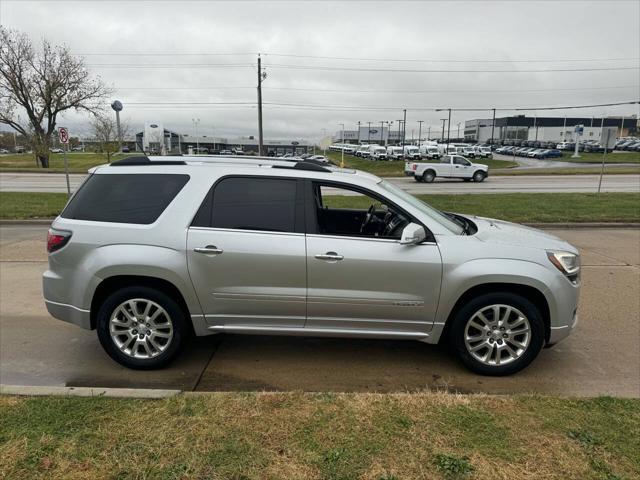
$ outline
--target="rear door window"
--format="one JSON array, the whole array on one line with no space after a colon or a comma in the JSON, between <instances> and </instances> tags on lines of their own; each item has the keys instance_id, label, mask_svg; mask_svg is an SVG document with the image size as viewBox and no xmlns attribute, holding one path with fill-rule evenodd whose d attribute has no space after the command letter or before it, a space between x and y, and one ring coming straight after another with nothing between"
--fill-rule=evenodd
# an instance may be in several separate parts
<instances>
[{"instance_id":1,"label":"rear door window","mask_svg":"<svg viewBox=\"0 0 640 480\"><path fill-rule=\"evenodd\" d=\"M228 177L219 181L208 194L195 217L192 226L199 226L217 228L279 232L304 232L303 190L296 179L256 177Z\"/></svg>"},{"instance_id":2,"label":"rear door window","mask_svg":"<svg viewBox=\"0 0 640 480\"><path fill-rule=\"evenodd\" d=\"M189 175L183 174L94 174L84 182L62 213L60 217L71 219L106 222L138 224L151 224L157 219L189 180Z\"/></svg>"}]
</instances>

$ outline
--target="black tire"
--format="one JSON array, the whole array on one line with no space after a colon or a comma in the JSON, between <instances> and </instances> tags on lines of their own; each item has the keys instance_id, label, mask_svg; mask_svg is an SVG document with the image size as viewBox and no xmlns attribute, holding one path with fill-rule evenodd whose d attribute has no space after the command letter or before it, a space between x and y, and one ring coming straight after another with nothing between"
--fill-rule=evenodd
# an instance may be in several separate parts
<instances>
[{"instance_id":1,"label":"black tire","mask_svg":"<svg viewBox=\"0 0 640 480\"><path fill-rule=\"evenodd\" d=\"M416 182L421 183L423 182L422 177L420 176L413 175L415 176L413 177Z\"/></svg>"},{"instance_id":2,"label":"black tire","mask_svg":"<svg viewBox=\"0 0 640 480\"><path fill-rule=\"evenodd\" d=\"M468 369L480 375L495 376L511 375L527 367L537 356L544 345L545 331L544 323L541 314L535 305L522 296L508 292L495 292L481 295L471 300L459 310L453 319L449 333L449 340L455 352ZM522 312L529 321L531 335L528 346L519 357L509 363L501 365L488 365L475 358L468 350L465 344L465 329L468 321L470 321L473 315L484 307L497 304L510 306Z\"/></svg>"},{"instance_id":3,"label":"black tire","mask_svg":"<svg viewBox=\"0 0 640 480\"><path fill-rule=\"evenodd\" d=\"M485 173L481 171L476 171L473 176L473 178L474 182L478 182L479 183L483 182L486 177Z\"/></svg>"},{"instance_id":4,"label":"black tire","mask_svg":"<svg viewBox=\"0 0 640 480\"><path fill-rule=\"evenodd\" d=\"M435 174L432 170L428 170L423 173L422 178L422 182L427 183L432 183L435 179L436 175Z\"/></svg>"},{"instance_id":5,"label":"black tire","mask_svg":"<svg viewBox=\"0 0 640 480\"><path fill-rule=\"evenodd\" d=\"M109 295L99 308L97 315L97 332L100 343L109 356L117 362L128 368L142 370L149 370L162 368L172 361L181 349L189 331L183 309L168 295L158 290L149 287L139 286L141 287L132 286L120 289ZM173 335L164 351L150 358L135 358L125 353L118 348L110 333L109 324L111 316L118 306L130 299L147 299L162 307L167 313L173 328Z\"/></svg>"}]
</instances>

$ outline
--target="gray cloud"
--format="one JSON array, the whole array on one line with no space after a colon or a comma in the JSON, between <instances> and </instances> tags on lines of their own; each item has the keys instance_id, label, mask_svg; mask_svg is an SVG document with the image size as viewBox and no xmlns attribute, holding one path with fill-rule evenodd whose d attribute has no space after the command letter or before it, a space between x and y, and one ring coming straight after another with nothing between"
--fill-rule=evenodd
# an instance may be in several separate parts
<instances>
[{"instance_id":1,"label":"gray cloud","mask_svg":"<svg viewBox=\"0 0 640 480\"><path fill-rule=\"evenodd\" d=\"M125 105L124 116L136 127L147 121L162 122L166 127L185 132L193 131L191 118L201 118L199 132L223 136L257 134L256 108L252 106L192 106L134 105L138 103L171 102L256 102L256 55L238 55L247 52L262 52L268 75L263 97L265 103L395 107L394 110L352 109L325 110L264 105L265 136L273 138L320 137L323 128L331 134L343 122L355 129L356 121L398 120L407 107L408 133L417 128L417 119L439 129L441 113L414 109L436 107L499 107L571 105L633 100L638 98L640 43L640 4L636 2L212 2L4 1L0 5L1 24L25 31L35 39L44 37L55 43L66 43L76 54L87 54L87 62L115 91ZM420 73L335 71L277 68L275 64L394 69L536 69L635 66L635 70L610 70L587 72L495 73ZM272 53L341 57L474 61L467 63L429 63L296 58L268 55ZM637 113L637 105L554 112L548 115L616 115ZM196 64L245 64L237 67L109 68L103 64L163 65ZM598 58L633 58L629 61L524 63L520 60L591 59ZM452 129L466 119L491 115L487 113L453 112ZM70 114L63 120L79 131L86 127L86 118ZM186 55L160 56L92 55L120 53L180 53ZM330 92L324 90L378 90L374 92ZM190 55L199 53L235 53L222 56ZM486 63L482 60L505 60L505 63ZM235 87L218 90L211 87Z\"/></svg>"}]
</instances>

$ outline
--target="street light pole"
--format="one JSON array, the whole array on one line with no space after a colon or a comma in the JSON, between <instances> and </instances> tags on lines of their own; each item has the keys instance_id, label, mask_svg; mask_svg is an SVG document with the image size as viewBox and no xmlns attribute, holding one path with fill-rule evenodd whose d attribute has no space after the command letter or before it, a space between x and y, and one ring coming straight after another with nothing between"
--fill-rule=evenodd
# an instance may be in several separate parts
<instances>
[{"instance_id":1,"label":"street light pole","mask_svg":"<svg viewBox=\"0 0 640 480\"><path fill-rule=\"evenodd\" d=\"M445 118L441 119L439 119L443 122L442 125L442 129L441 140L443 144L444 142L444 135L445 123L447 119Z\"/></svg>"},{"instance_id":2,"label":"street light pole","mask_svg":"<svg viewBox=\"0 0 640 480\"><path fill-rule=\"evenodd\" d=\"M383 134L384 126L385 121L381 121L381 129L380 138L381 144L382 146L384 142L383 138Z\"/></svg>"},{"instance_id":3,"label":"street light pole","mask_svg":"<svg viewBox=\"0 0 640 480\"><path fill-rule=\"evenodd\" d=\"M418 143L418 148L420 148L421 144L421 133L422 123L425 121L420 120L419 122L418 120L419 126Z\"/></svg>"},{"instance_id":4,"label":"street light pole","mask_svg":"<svg viewBox=\"0 0 640 480\"><path fill-rule=\"evenodd\" d=\"M200 153L199 152L199 148L198 129L198 124L200 123L200 119L198 118L193 118L192 121L194 125L195 130L196 144L196 154Z\"/></svg>"},{"instance_id":5,"label":"street light pole","mask_svg":"<svg viewBox=\"0 0 640 480\"><path fill-rule=\"evenodd\" d=\"M341 145L341 168L344 168L344 123L341 123L342 131L341 138L342 138Z\"/></svg>"},{"instance_id":6,"label":"street light pole","mask_svg":"<svg viewBox=\"0 0 640 480\"><path fill-rule=\"evenodd\" d=\"M461 122L457 122L457 138L459 142L460 140L460 128Z\"/></svg>"},{"instance_id":7,"label":"street light pole","mask_svg":"<svg viewBox=\"0 0 640 480\"><path fill-rule=\"evenodd\" d=\"M492 122L491 141L491 144L495 143L494 142L494 137L495 119L496 109L494 108L492 109L493 113Z\"/></svg>"},{"instance_id":8,"label":"street light pole","mask_svg":"<svg viewBox=\"0 0 640 480\"><path fill-rule=\"evenodd\" d=\"M371 124L373 122L368 121L370 122L367 122L368 126L368 145L370 142Z\"/></svg>"},{"instance_id":9,"label":"street light pole","mask_svg":"<svg viewBox=\"0 0 640 480\"><path fill-rule=\"evenodd\" d=\"M406 132L406 109L403 109L403 114L404 112L403 119L403 123L402 140L402 144L403 148L405 144Z\"/></svg>"},{"instance_id":10,"label":"street light pole","mask_svg":"<svg viewBox=\"0 0 640 480\"><path fill-rule=\"evenodd\" d=\"M358 140L358 144L360 144L360 128L361 122L359 121L357 122L358 128L358 132L357 136Z\"/></svg>"},{"instance_id":11,"label":"street light pole","mask_svg":"<svg viewBox=\"0 0 640 480\"><path fill-rule=\"evenodd\" d=\"M449 108L448 111L447 133L447 152L449 152L450 134L451 113L451 108Z\"/></svg>"}]
</instances>

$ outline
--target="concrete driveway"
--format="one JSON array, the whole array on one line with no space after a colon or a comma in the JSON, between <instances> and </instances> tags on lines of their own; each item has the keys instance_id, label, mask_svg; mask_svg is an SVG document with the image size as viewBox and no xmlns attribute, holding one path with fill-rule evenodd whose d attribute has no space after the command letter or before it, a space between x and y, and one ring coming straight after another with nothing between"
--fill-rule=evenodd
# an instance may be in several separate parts
<instances>
[{"instance_id":1,"label":"concrete driveway","mask_svg":"<svg viewBox=\"0 0 640 480\"><path fill-rule=\"evenodd\" d=\"M512 393L547 393L582 396L607 395L640 397L640 230L559 230L552 232L579 246L583 255L583 292L579 308L580 324L574 335L553 348L544 350L532 366L515 376L504 378L488 378L469 374L444 347L436 347L414 342L225 335L194 340L170 368L149 372L131 371L117 365L102 351L95 334L48 317L42 302L40 276L46 268L45 227L3 226L0 230L0 383L8 384L116 387L148 387L214 391L249 390L368 391L386 392L440 389L462 392Z\"/></svg>"}]
</instances>

